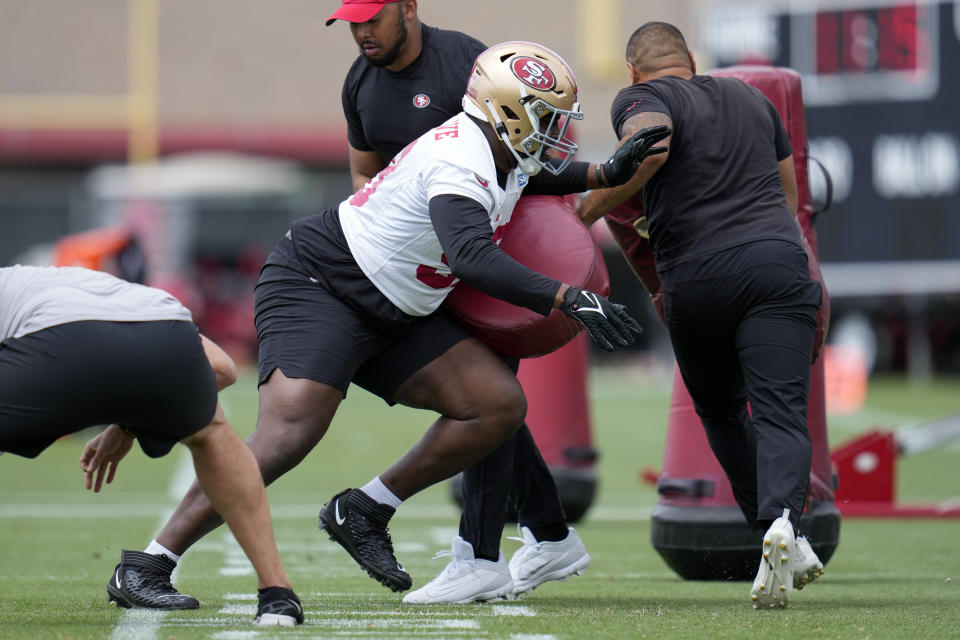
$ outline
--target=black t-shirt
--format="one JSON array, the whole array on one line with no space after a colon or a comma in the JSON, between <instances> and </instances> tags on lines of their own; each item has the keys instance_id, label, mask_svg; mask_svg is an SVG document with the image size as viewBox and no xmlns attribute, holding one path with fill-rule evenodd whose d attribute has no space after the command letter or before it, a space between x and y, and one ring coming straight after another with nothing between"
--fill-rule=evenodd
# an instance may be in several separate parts
<instances>
[{"instance_id":1,"label":"black t-shirt","mask_svg":"<svg viewBox=\"0 0 960 640\"><path fill-rule=\"evenodd\" d=\"M387 163L412 140L442 123L462 110L461 102L475 59L486 47L479 41L462 33L422 25L422 52L416 60L399 72L370 65L361 54L348 71L342 90L343 109L348 125L348 139L352 147L362 151L376 150Z\"/></svg>"},{"instance_id":2,"label":"black t-shirt","mask_svg":"<svg viewBox=\"0 0 960 640\"><path fill-rule=\"evenodd\" d=\"M792 146L775 107L759 90L736 79L696 75L689 80L678 77L664 77L622 89L614 100L611 110L612 124L619 139L625 120L640 112L655 112L668 114L674 123L668 160L647 183L641 193L648 220L651 244L659 269L745 243L765 239L779 239L801 244L799 228L786 202L777 163L793 153Z\"/></svg>"}]
</instances>

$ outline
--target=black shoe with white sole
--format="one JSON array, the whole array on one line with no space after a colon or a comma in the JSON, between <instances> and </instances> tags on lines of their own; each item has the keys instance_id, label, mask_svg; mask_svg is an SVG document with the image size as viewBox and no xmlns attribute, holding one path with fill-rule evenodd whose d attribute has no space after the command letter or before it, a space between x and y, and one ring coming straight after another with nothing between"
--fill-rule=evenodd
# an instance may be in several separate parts
<instances>
[{"instance_id":1,"label":"black shoe with white sole","mask_svg":"<svg viewBox=\"0 0 960 640\"><path fill-rule=\"evenodd\" d=\"M412 579L395 558L392 541L386 526L396 509L377 502L358 489L347 489L333 497L321 510L319 516L319 527L326 530L331 539L340 544L369 575L393 591L404 591L412 586Z\"/></svg>"},{"instance_id":2,"label":"black shoe with white sole","mask_svg":"<svg viewBox=\"0 0 960 640\"><path fill-rule=\"evenodd\" d=\"M197 609L200 603L196 598L178 592L171 584L171 575L177 564L164 555L155 555L136 551L122 550L121 560L107 586L108 600L124 608L141 608L165 610Z\"/></svg>"},{"instance_id":3,"label":"black shoe with white sole","mask_svg":"<svg viewBox=\"0 0 960 640\"><path fill-rule=\"evenodd\" d=\"M276 626L291 627L304 622L304 616L300 600L292 590L281 587L269 587L258 591L258 611L253 625L260 626Z\"/></svg>"}]
</instances>

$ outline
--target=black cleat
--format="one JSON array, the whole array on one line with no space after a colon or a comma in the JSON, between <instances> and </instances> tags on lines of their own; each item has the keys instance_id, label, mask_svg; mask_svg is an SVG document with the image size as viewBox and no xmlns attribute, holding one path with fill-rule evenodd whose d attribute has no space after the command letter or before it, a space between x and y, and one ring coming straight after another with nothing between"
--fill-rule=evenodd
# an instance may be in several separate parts
<instances>
[{"instance_id":1,"label":"black cleat","mask_svg":"<svg viewBox=\"0 0 960 640\"><path fill-rule=\"evenodd\" d=\"M197 609L201 603L195 598L178 592L171 584L171 574L177 564L164 555L155 555L136 551L122 550L121 560L107 586L108 600L124 608L141 608L165 610Z\"/></svg>"},{"instance_id":2,"label":"black cleat","mask_svg":"<svg viewBox=\"0 0 960 640\"><path fill-rule=\"evenodd\" d=\"M292 590L282 587L269 587L258 591L258 598L259 604L256 618L254 620L254 626L273 626L291 627L304 622L304 614L299 598Z\"/></svg>"},{"instance_id":3,"label":"black cleat","mask_svg":"<svg viewBox=\"0 0 960 640\"><path fill-rule=\"evenodd\" d=\"M319 527L326 530L332 540L340 544L369 575L393 591L404 591L412 586L412 579L395 558L391 539L386 525L395 512L393 508L375 501L360 490L347 489L333 497L321 510L319 516Z\"/></svg>"}]
</instances>

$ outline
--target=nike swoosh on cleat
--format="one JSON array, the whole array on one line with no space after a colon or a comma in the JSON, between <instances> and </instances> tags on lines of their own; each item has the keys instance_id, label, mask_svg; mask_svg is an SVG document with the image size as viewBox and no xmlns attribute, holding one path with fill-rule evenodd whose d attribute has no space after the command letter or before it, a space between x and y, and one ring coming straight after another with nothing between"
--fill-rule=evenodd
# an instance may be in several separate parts
<instances>
[{"instance_id":1,"label":"nike swoosh on cleat","mask_svg":"<svg viewBox=\"0 0 960 640\"><path fill-rule=\"evenodd\" d=\"M345 521L345 517L341 517L339 510L339 498L335 503L335 519L338 525L342 525Z\"/></svg>"},{"instance_id":2,"label":"nike swoosh on cleat","mask_svg":"<svg viewBox=\"0 0 960 640\"><path fill-rule=\"evenodd\" d=\"M119 569L117 569L115 575L115 583L117 588L121 588L122 586L120 580L120 574Z\"/></svg>"},{"instance_id":3,"label":"nike swoosh on cleat","mask_svg":"<svg viewBox=\"0 0 960 640\"><path fill-rule=\"evenodd\" d=\"M446 595L458 589L462 585L456 584L447 585L438 587L434 587L428 590L427 593L430 597L435 598L441 597Z\"/></svg>"}]
</instances>

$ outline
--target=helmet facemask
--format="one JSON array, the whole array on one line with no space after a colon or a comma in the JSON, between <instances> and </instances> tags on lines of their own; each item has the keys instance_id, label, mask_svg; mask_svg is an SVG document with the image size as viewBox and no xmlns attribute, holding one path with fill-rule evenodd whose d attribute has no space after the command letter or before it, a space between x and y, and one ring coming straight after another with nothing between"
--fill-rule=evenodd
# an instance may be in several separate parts
<instances>
[{"instance_id":1,"label":"helmet facemask","mask_svg":"<svg viewBox=\"0 0 960 640\"><path fill-rule=\"evenodd\" d=\"M528 175L536 175L542 168L556 175L568 166L578 147L567 135L571 120L581 120L583 115L576 100L577 88L572 72L558 55L542 46L530 43L510 42L492 47L478 57L464 98L464 108L470 114L484 119L491 125L516 159L521 170Z\"/></svg>"},{"instance_id":2,"label":"helmet facemask","mask_svg":"<svg viewBox=\"0 0 960 640\"><path fill-rule=\"evenodd\" d=\"M527 95L520 98L519 102L524 110L524 116L519 116L507 107L502 107L512 119L527 118L530 124L531 133L514 144L511 140L507 131L508 125L502 121L490 98L484 100L485 105L495 123L495 130L516 158L521 169L526 175L536 175L542 168L556 176L568 166L579 146L566 136L571 120L584 118L577 102L568 110L555 107L544 100L531 95ZM549 154L556 162L550 163L543 153L548 150L555 150L558 154Z\"/></svg>"}]
</instances>

